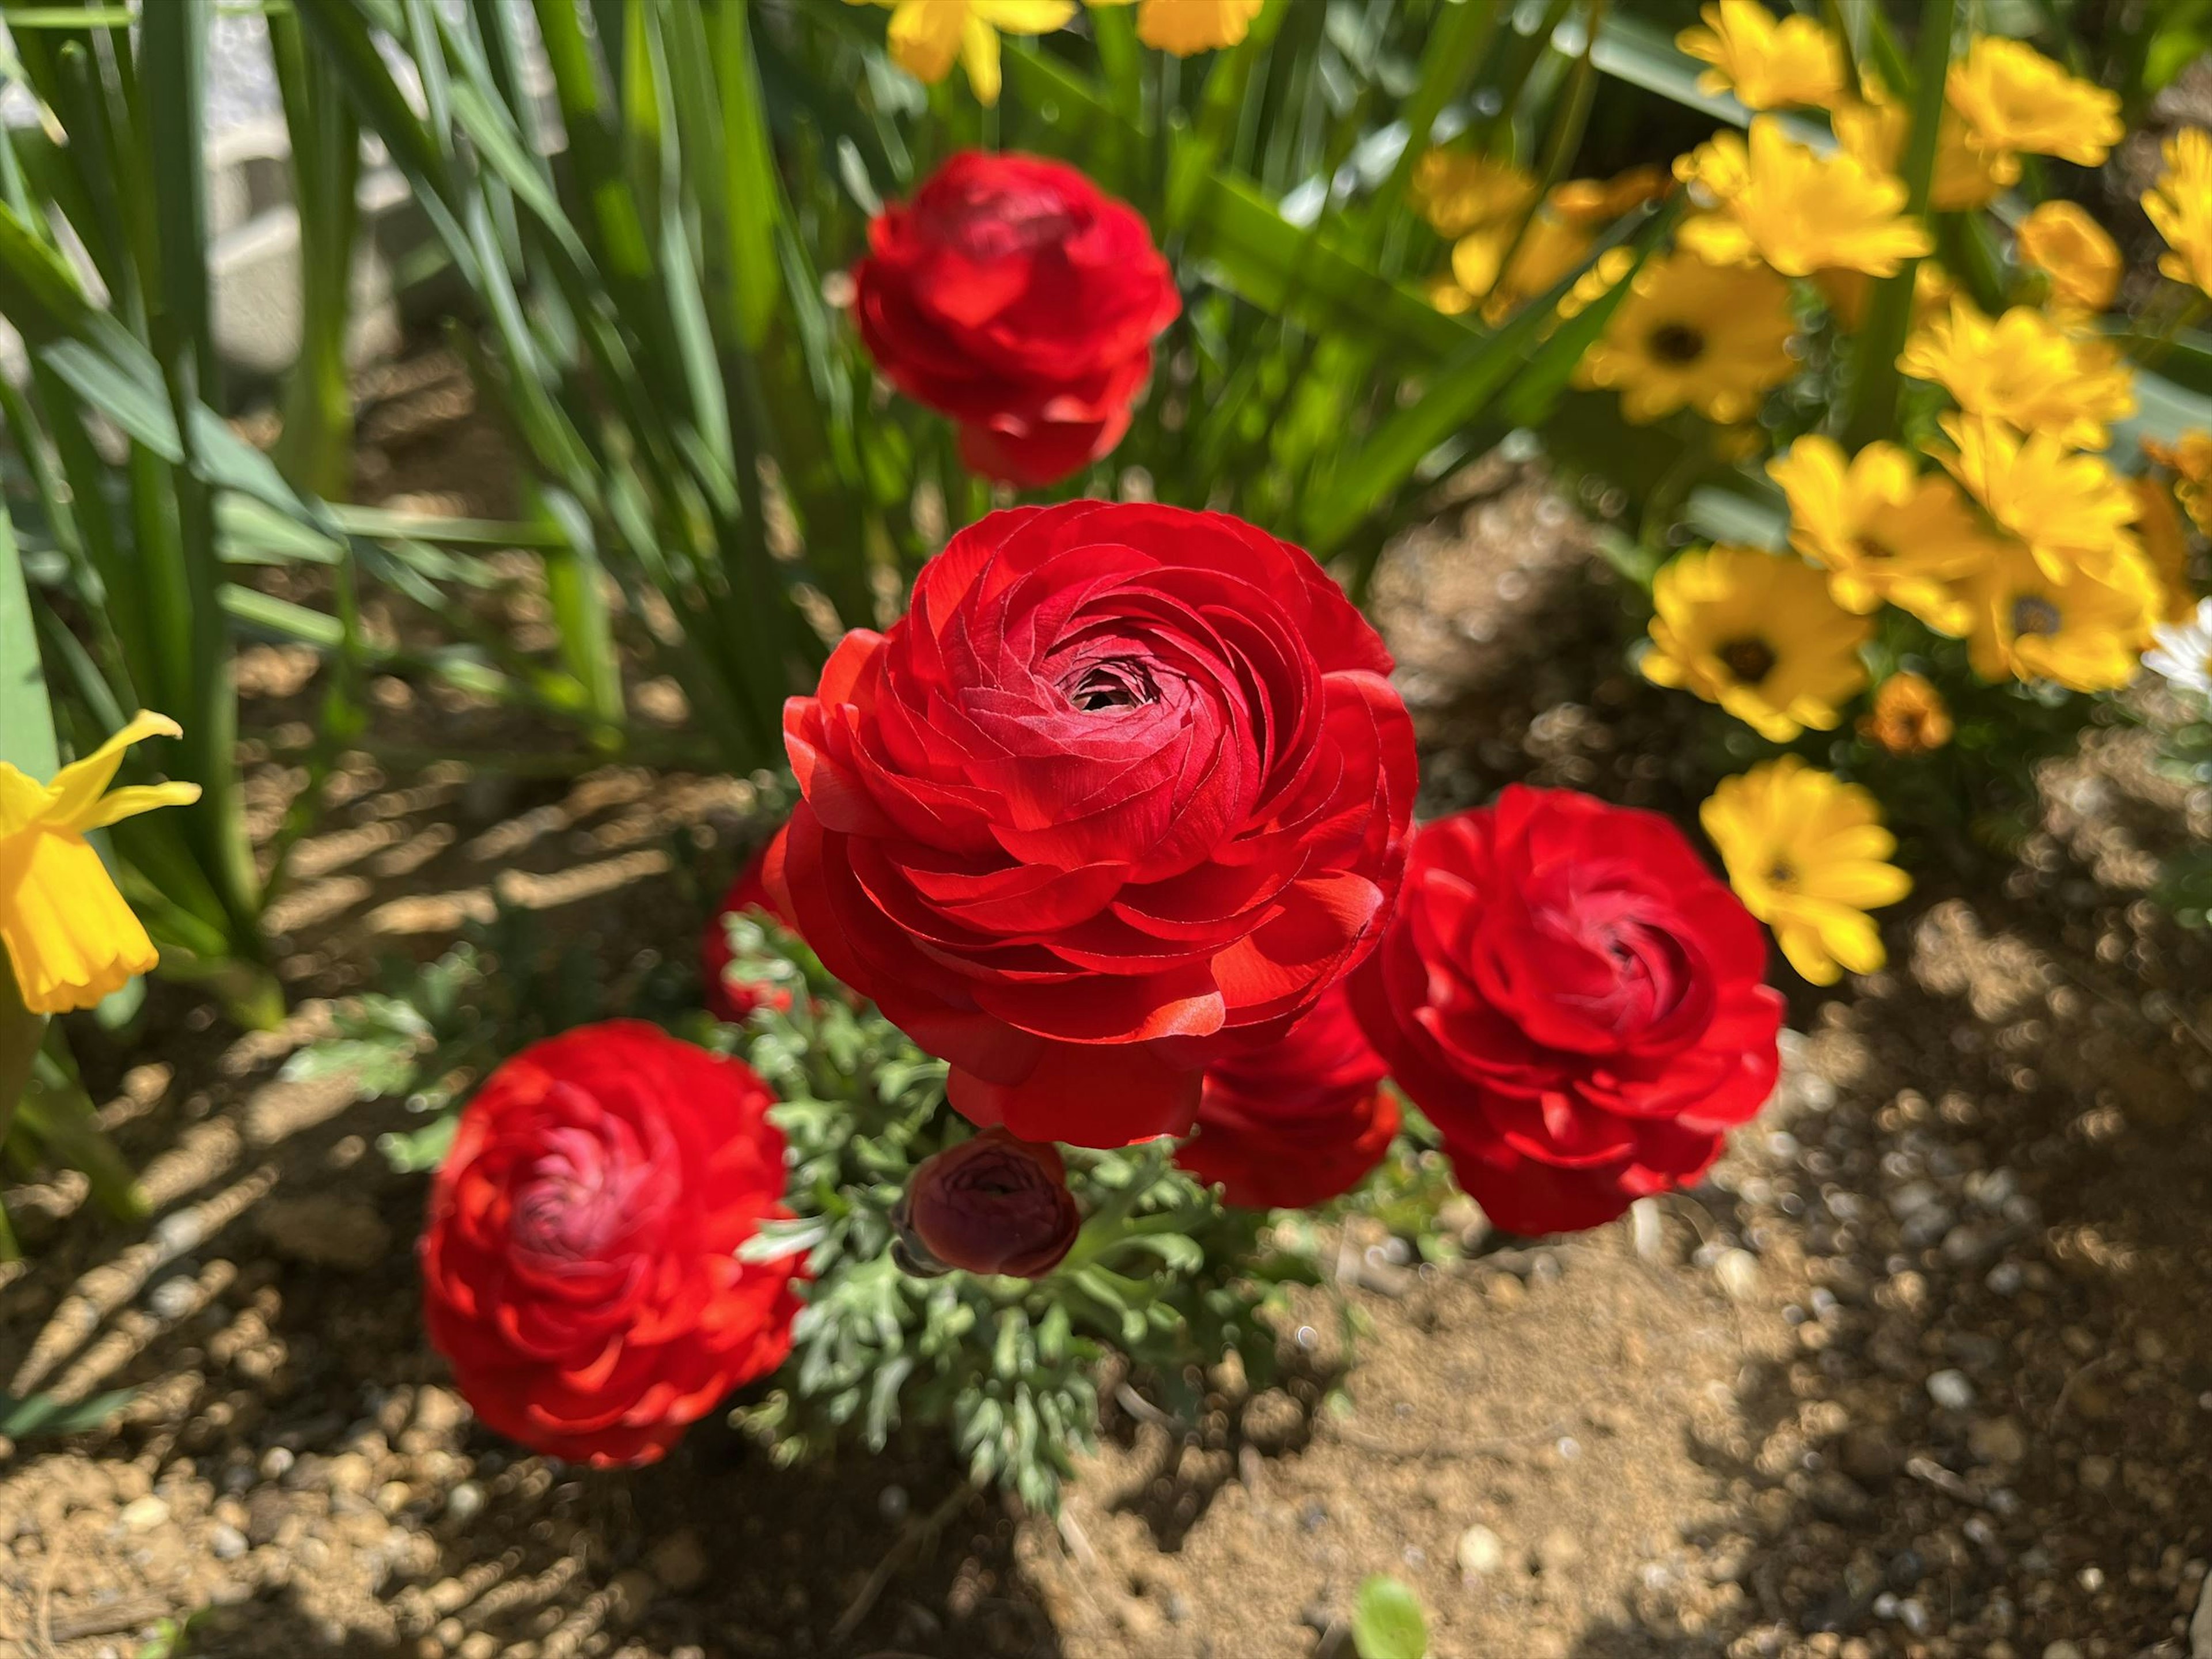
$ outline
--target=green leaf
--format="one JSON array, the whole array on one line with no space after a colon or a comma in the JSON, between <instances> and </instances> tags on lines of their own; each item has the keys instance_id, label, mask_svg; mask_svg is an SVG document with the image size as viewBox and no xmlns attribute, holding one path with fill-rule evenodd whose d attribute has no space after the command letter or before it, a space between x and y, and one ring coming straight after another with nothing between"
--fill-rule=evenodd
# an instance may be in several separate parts
<instances>
[{"instance_id":1,"label":"green leaf","mask_svg":"<svg viewBox=\"0 0 2212 1659\"><path fill-rule=\"evenodd\" d=\"M0 512L0 762L8 763L42 783L58 769L59 757L33 616L13 526L9 515Z\"/></svg>"},{"instance_id":2,"label":"green leaf","mask_svg":"<svg viewBox=\"0 0 2212 1659\"><path fill-rule=\"evenodd\" d=\"M1401 1580L1389 1575L1377 1574L1366 1577L1359 1586L1352 1624L1352 1638L1360 1659L1425 1659L1428 1650L1428 1631L1419 1602L1413 1590Z\"/></svg>"},{"instance_id":3,"label":"green leaf","mask_svg":"<svg viewBox=\"0 0 2212 1659\"><path fill-rule=\"evenodd\" d=\"M1593 64L1601 72L1728 123L1747 126L1751 112L1732 94L1700 92L1696 82L1706 67L1676 47L1668 32L1646 19L1616 13L1609 16L1589 52Z\"/></svg>"}]
</instances>

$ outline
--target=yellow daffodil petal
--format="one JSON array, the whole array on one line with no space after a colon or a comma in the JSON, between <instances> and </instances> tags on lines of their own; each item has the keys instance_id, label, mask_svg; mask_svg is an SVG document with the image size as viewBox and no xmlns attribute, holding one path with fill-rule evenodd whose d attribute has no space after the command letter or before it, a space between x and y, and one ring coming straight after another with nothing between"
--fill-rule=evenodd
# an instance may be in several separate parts
<instances>
[{"instance_id":1,"label":"yellow daffodil petal","mask_svg":"<svg viewBox=\"0 0 2212 1659\"><path fill-rule=\"evenodd\" d=\"M76 834L40 826L0 842L0 944L4 945L24 1006L34 1013L56 1014L89 1007L156 964L157 954L143 927L121 896L95 850Z\"/></svg>"},{"instance_id":2,"label":"yellow daffodil petal","mask_svg":"<svg viewBox=\"0 0 2212 1659\"><path fill-rule=\"evenodd\" d=\"M971 20L968 0L897 0L887 33L887 46L893 61L915 78L932 84L942 80L962 53Z\"/></svg>"},{"instance_id":3,"label":"yellow daffodil petal","mask_svg":"<svg viewBox=\"0 0 2212 1659\"><path fill-rule=\"evenodd\" d=\"M39 817L58 826L78 830L89 827L90 815L119 767L125 749L149 736L179 737L182 729L167 716L143 709L91 754L60 769L47 787L48 800Z\"/></svg>"},{"instance_id":4,"label":"yellow daffodil petal","mask_svg":"<svg viewBox=\"0 0 2212 1659\"><path fill-rule=\"evenodd\" d=\"M1265 0L1145 0L1138 24L1139 40L1147 46L1181 57L1235 46L1243 40L1251 22L1262 9Z\"/></svg>"},{"instance_id":5,"label":"yellow daffodil petal","mask_svg":"<svg viewBox=\"0 0 2212 1659\"><path fill-rule=\"evenodd\" d=\"M997 32L990 24L972 15L964 22L960 47L961 60L977 101L988 107L996 104L1001 87L1000 47Z\"/></svg>"},{"instance_id":6,"label":"yellow daffodil petal","mask_svg":"<svg viewBox=\"0 0 2212 1659\"><path fill-rule=\"evenodd\" d=\"M129 786L109 792L98 801L91 813L76 827L83 831L104 828L123 820L167 806L191 805L198 800L202 793L199 784L185 781L169 781L153 785Z\"/></svg>"},{"instance_id":7,"label":"yellow daffodil petal","mask_svg":"<svg viewBox=\"0 0 2212 1659\"><path fill-rule=\"evenodd\" d=\"M0 763L0 836L13 835L36 819L47 804L47 787L8 763Z\"/></svg>"},{"instance_id":8,"label":"yellow daffodil petal","mask_svg":"<svg viewBox=\"0 0 2212 1659\"><path fill-rule=\"evenodd\" d=\"M1065 27L1076 15L1078 8L1073 0L967 0L971 13L996 29L1018 35L1049 33Z\"/></svg>"}]
</instances>

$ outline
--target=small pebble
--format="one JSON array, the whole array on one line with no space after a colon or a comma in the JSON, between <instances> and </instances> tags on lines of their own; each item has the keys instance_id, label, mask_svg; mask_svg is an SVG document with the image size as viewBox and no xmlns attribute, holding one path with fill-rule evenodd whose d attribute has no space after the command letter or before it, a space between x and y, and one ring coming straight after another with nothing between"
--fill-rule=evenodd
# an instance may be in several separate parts
<instances>
[{"instance_id":1,"label":"small pebble","mask_svg":"<svg viewBox=\"0 0 2212 1659\"><path fill-rule=\"evenodd\" d=\"M237 1529L226 1524L219 1524L212 1529L210 1539L210 1549L216 1559L228 1561L238 1559L247 1552L249 1546L246 1537Z\"/></svg>"},{"instance_id":2,"label":"small pebble","mask_svg":"<svg viewBox=\"0 0 2212 1659\"><path fill-rule=\"evenodd\" d=\"M465 1522L483 1509L486 1498L482 1487L473 1481L464 1481L454 1486L447 1497L445 1512L447 1517L457 1522Z\"/></svg>"},{"instance_id":3,"label":"small pebble","mask_svg":"<svg viewBox=\"0 0 2212 1659\"><path fill-rule=\"evenodd\" d=\"M1759 1262L1747 1250L1734 1249L1723 1253L1714 1264L1714 1271L1723 1292L1733 1301L1746 1301L1755 1294L1759 1279Z\"/></svg>"},{"instance_id":4,"label":"small pebble","mask_svg":"<svg viewBox=\"0 0 2212 1659\"><path fill-rule=\"evenodd\" d=\"M1470 1578L1493 1574L1504 1565L1507 1552L1502 1537L1487 1526L1477 1524L1469 1527L1460 1537L1456 1552L1457 1561L1463 1575Z\"/></svg>"},{"instance_id":5,"label":"small pebble","mask_svg":"<svg viewBox=\"0 0 2212 1659\"><path fill-rule=\"evenodd\" d=\"M169 1505L159 1497L149 1495L136 1499L125 1505L119 1513L118 1518L124 1527L131 1531L148 1531L164 1524L170 1517Z\"/></svg>"},{"instance_id":6,"label":"small pebble","mask_svg":"<svg viewBox=\"0 0 2212 1659\"><path fill-rule=\"evenodd\" d=\"M1975 1396L1972 1385L1962 1372L1954 1369L1947 1369L1930 1375L1926 1382L1927 1392L1938 1407L1948 1411L1965 1411L1972 1405Z\"/></svg>"}]
</instances>

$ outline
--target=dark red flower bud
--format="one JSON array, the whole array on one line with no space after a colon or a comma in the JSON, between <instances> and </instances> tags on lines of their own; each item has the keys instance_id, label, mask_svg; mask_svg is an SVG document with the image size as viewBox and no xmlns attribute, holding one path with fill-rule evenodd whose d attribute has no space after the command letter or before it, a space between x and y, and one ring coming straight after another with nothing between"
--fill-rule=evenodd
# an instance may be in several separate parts
<instances>
[{"instance_id":1,"label":"dark red flower bud","mask_svg":"<svg viewBox=\"0 0 2212 1659\"><path fill-rule=\"evenodd\" d=\"M956 1268L980 1273L1036 1278L1049 1273L1066 1255L1080 1227L1080 1214L1066 1184L1064 1164L1054 1145L1020 1140L1001 1127L994 1127L925 1160L915 1171L891 1219L900 1236L901 1265L925 1276Z\"/></svg>"}]
</instances>

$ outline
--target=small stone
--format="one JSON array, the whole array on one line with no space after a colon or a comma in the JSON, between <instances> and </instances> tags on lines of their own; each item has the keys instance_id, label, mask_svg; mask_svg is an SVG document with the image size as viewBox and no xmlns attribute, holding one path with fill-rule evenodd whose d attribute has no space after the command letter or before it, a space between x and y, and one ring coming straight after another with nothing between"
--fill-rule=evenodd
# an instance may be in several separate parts
<instances>
[{"instance_id":1,"label":"small stone","mask_svg":"<svg viewBox=\"0 0 2212 1659\"><path fill-rule=\"evenodd\" d=\"M1483 1577L1497 1572L1505 1565L1506 1547L1499 1534L1487 1526L1477 1523L1467 1528L1458 1541L1456 1557L1462 1576L1470 1578Z\"/></svg>"},{"instance_id":2,"label":"small stone","mask_svg":"<svg viewBox=\"0 0 2212 1659\"><path fill-rule=\"evenodd\" d=\"M486 1497L482 1487L473 1481L465 1481L455 1486L447 1497L445 1512L447 1517L458 1523L465 1523L483 1510Z\"/></svg>"},{"instance_id":3,"label":"small stone","mask_svg":"<svg viewBox=\"0 0 2212 1659\"><path fill-rule=\"evenodd\" d=\"M1926 1381L1927 1392L1938 1407L1951 1411L1965 1411L1972 1405L1975 1396L1972 1386L1962 1371L1948 1368L1930 1375Z\"/></svg>"},{"instance_id":4,"label":"small stone","mask_svg":"<svg viewBox=\"0 0 2212 1659\"><path fill-rule=\"evenodd\" d=\"M358 1273L375 1267L390 1258L392 1244L391 1231L368 1200L319 1194L288 1199L270 1199L256 1208L255 1218L260 1231L276 1254L313 1266Z\"/></svg>"},{"instance_id":5,"label":"small stone","mask_svg":"<svg viewBox=\"0 0 2212 1659\"><path fill-rule=\"evenodd\" d=\"M2007 1416L1991 1419L1977 1419L1969 1428L1968 1443L1971 1452L1980 1462L1996 1464L2013 1464L2021 1462L2027 1453L2025 1431L2017 1419Z\"/></svg>"},{"instance_id":6,"label":"small stone","mask_svg":"<svg viewBox=\"0 0 2212 1659\"><path fill-rule=\"evenodd\" d=\"M374 1481L374 1468L368 1456L359 1453L343 1453L330 1460L326 1474L327 1483L332 1490L358 1496L367 1494Z\"/></svg>"},{"instance_id":7,"label":"small stone","mask_svg":"<svg viewBox=\"0 0 2212 1659\"><path fill-rule=\"evenodd\" d=\"M1756 1291L1759 1273L1758 1260L1748 1252L1741 1249L1732 1249L1722 1254L1714 1265L1714 1273L1723 1291L1729 1299L1740 1302L1748 1300Z\"/></svg>"},{"instance_id":8,"label":"small stone","mask_svg":"<svg viewBox=\"0 0 2212 1659\"><path fill-rule=\"evenodd\" d=\"M271 1447L264 1453L260 1462L260 1472L264 1480L280 1480L293 1467L295 1460L294 1453L288 1448L280 1445Z\"/></svg>"},{"instance_id":9,"label":"small stone","mask_svg":"<svg viewBox=\"0 0 2212 1659\"><path fill-rule=\"evenodd\" d=\"M2092 1492L2103 1492L2110 1486L2115 1474L2115 1464L2111 1457L2100 1455L2091 1455L2082 1458L2077 1466L2077 1477L2084 1489Z\"/></svg>"},{"instance_id":10,"label":"small stone","mask_svg":"<svg viewBox=\"0 0 2212 1659\"><path fill-rule=\"evenodd\" d=\"M709 1565L702 1544L695 1531L687 1528L670 1534L654 1546L647 1557L647 1565L654 1578L672 1591L684 1593L695 1589L706 1580Z\"/></svg>"},{"instance_id":11,"label":"small stone","mask_svg":"<svg viewBox=\"0 0 2212 1659\"><path fill-rule=\"evenodd\" d=\"M1844 1472L1864 1486L1876 1491L1892 1481L1902 1466L1902 1458L1888 1437L1875 1430L1861 1427L1847 1431L1841 1444L1840 1461Z\"/></svg>"},{"instance_id":12,"label":"small stone","mask_svg":"<svg viewBox=\"0 0 2212 1659\"><path fill-rule=\"evenodd\" d=\"M125 1528L134 1532L148 1531L164 1524L169 1520L171 1514L168 1504L158 1497L149 1495L132 1500L121 1510L118 1518Z\"/></svg>"},{"instance_id":13,"label":"small stone","mask_svg":"<svg viewBox=\"0 0 2212 1659\"><path fill-rule=\"evenodd\" d=\"M2188 1629L2191 1659L2212 1659L2212 1577L2207 1577Z\"/></svg>"},{"instance_id":14,"label":"small stone","mask_svg":"<svg viewBox=\"0 0 2212 1659\"><path fill-rule=\"evenodd\" d=\"M2069 1640L2058 1640L2047 1644L2043 1650L2042 1659L2083 1659L2082 1650L2077 1644Z\"/></svg>"},{"instance_id":15,"label":"small stone","mask_svg":"<svg viewBox=\"0 0 2212 1659\"><path fill-rule=\"evenodd\" d=\"M1655 1199L1645 1197L1636 1200L1630 1207L1630 1218L1632 1243L1638 1256L1648 1261L1659 1262L1664 1256L1664 1227L1660 1208Z\"/></svg>"},{"instance_id":16,"label":"small stone","mask_svg":"<svg viewBox=\"0 0 2212 1659\"><path fill-rule=\"evenodd\" d=\"M217 1524L210 1534L210 1550L216 1559L227 1561L238 1559L245 1554L250 1547L248 1540L243 1533L228 1524Z\"/></svg>"}]
</instances>

